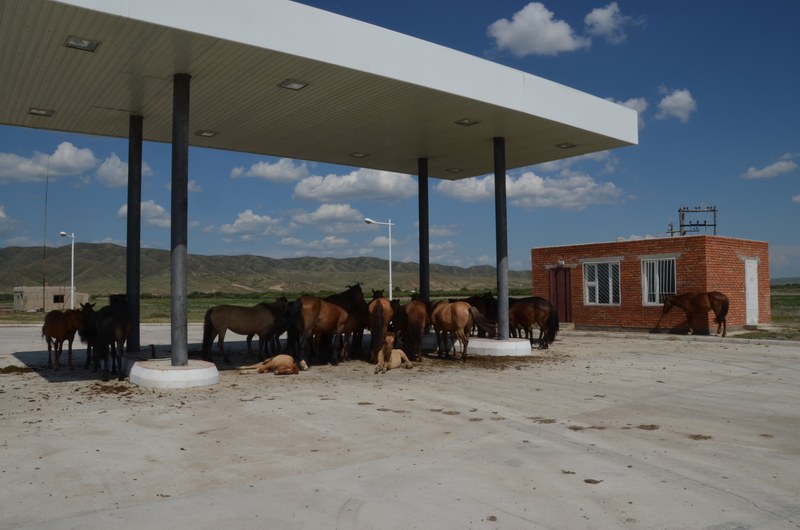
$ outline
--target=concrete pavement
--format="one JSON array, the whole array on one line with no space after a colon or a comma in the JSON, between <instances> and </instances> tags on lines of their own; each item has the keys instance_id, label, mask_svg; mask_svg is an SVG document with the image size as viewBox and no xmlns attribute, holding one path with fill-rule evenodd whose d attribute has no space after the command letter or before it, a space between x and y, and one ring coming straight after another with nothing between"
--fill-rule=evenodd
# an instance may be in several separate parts
<instances>
[{"instance_id":1,"label":"concrete pavement","mask_svg":"<svg viewBox=\"0 0 800 530\"><path fill-rule=\"evenodd\" d=\"M1 326L0 367L31 367L33 371L2 371L0 383L0 528L378 528L382 529L547 528L798 528L800 522L800 349L798 343L660 335L563 332L551 349L537 357L473 358L466 363L429 359L412 369L373 375L373 366L360 361L317 367L296 376L244 375L220 365L220 383L204 389L147 390L125 382L100 383L91 372L46 369L47 352L36 326ZM142 345L156 344L163 353L169 342L169 326L142 325ZM190 356L199 350L199 326L190 326ZM250 362L240 341L237 362ZM77 346L77 358L82 367L83 347Z\"/></svg>"}]
</instances>

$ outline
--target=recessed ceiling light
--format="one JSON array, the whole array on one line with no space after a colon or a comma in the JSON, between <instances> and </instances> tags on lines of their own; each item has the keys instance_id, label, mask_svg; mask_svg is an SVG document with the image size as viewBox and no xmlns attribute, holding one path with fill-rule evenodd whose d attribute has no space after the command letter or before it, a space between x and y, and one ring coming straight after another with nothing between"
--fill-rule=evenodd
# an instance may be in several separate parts
<instances>
[{"instance_id":1,"label":"recessed ceiling light","mask_svg":"<svg viewBox=\"0 0 800 530\"><path fill-rule=\"evenodd\" d=\"M218 134L216 131L210 130L196 130L195 135L208 138L216 136Z\"/></svg>"},{"instance_id":2,"label":"recessed ceiling light","mask_svg":"<svg viewBox=\"0 0 800 530\"><path fill-rule=\"evenodd\" d=\"M456 173L463 171L463 169L459 167L453 167L445 169L447 172Z\"/></svg>"},{"instance_id":3,"label":"recessed ceiling light","mask_svg":"<svg viewBox=\"0 0 800 530\"><path fill-rule=\"evenodd\" d=\"M287 79L278 84L279 87L287 89L292 90L298 91L306 87L310 83L294 79Z\"/></svg>"},{"instance_id":4,"label":"recessed ceiling light","mask_svg":"<svg viewBox=\"0 0 800 530\"><path fill-rule=\"evenodd\" d=\"M93 52L97 49L101 42L93 40L74 36L70 35L72 36L68 36L64 44L65 47L76 49L84 51Z\"/></svg>"},{"instance_id":5,"label":"recessed ceiling light","mask_svg":"<svg viewBox=\"0 0 800 530\"><path fill-rule=\"evenodd\" d=\"M349 154L350 157L357 158L364 158L370 155L368 153L360 152L353 152Z\"/></svg>"},{"instance_id":6,"label":"recessed ceiling light","mask_svg":"<svg viewBox=\"0 0 800 530\"><path fill-rule=\"evenodd\" d=\"M475 125L479 123L480 123L480 121L470 118L464 118L453 122L456 124L467 127Z\"/></svg>"},{"instance_id":7,"label":"recessed ceiling light","mask_svg":"<svg viewBox=\"0 0 800 530\"><path fill-rule=\"evenodd\" d=\"M562 143L560 143L555 145L555 147L562 149L570 149L576 147L577 147L577 145L572 143L566 142Z\"/></svg>"},{"instance_id":8,"label":"recessed ceiling light","mask_svg":"<svg viewBox=\"0 0 800 530\"><path fill-rule=\"evenodd\" d=\"M29 114L37 116L49 117L53 116L55 110L37 108L31 107L28 112Z\"/></svg>"}]
</instances>

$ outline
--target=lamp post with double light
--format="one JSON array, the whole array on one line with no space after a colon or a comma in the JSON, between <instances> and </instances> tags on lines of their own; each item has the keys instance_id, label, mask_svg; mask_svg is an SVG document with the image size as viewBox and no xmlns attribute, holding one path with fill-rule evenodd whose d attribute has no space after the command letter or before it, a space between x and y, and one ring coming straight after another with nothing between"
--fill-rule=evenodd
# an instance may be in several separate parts
<instances>
[{"instance_id":1,"label":"lamp post with double light","mask_svg":"<svg viewBox=\"0 0 800 530\"><path fill-rule=\"evenodd\" d=\"M71 273L70 296L70 308L74 309L75 290L74 287L74 259L75 241L76 237L74 232L70 234L62 230L59 234L61 237L65 237L71 239Z\"/></svg>"},{"instance_id":2,"label":"lamp post with double light","mask_svg":"<svg viewBox=\"0 0 800 530\"><path fill-rule=\"evenodd\" d=\"M389 264L389 284L388 282L389 290L389 300L392 300L393 291L392 274L392 227L393 225L390 218L387 222L376 221L370 218L364 218L364 222L368 224L374 224L379 225L388 226L389 242L389 258L388 256Z\"/></svg>"}]
</instances>

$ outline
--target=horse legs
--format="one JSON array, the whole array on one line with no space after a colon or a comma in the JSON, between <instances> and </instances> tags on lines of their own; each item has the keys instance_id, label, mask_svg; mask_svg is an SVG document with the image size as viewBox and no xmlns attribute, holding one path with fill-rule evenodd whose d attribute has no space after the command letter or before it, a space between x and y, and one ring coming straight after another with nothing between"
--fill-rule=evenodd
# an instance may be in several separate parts
<instances>
[{"instance_id":1,"label":"horse legs","mask_svg":"<svg viewBox=\"0 0 800 530\"><path fill-rule=\"evenodd\" d=\"M46 339L48 350L48 367L51 368L53 367L53 357L52 359L53 352L52 352L55 342L54 340L49 337L46 337Z\"/></svg>"},{"instance_id":2,"label":"horse legs","mask_svg":"<svg viewBox=\"0 0 800 530\"><path fill-rule=\"evenodd\" d=\"M462 362L465 362L467 357L467 350L469 339L469 337L466 330L457 330L455 333L458 340L462 347L461 358ZM455 350L455 341L454 339L453 344Z\"/></svg>"},{"instance_id":3,"label":"horse legs","mask_svg":"<svg viewBox=\"0 0 800 530\"><path fill-rule=\"evenodd\" d=\"M218 338L218 347L222 356L223 362L227 364L232 364L228 357L224 349L224 338L227 330L224 330L219 333Z\"/></svg>"},{"instance_id":4,"label":"horse legs","mask_svg":"<svg viewBox=\"0 0 800 530\"><path fill-rule=\"evenodd\" d=\"M72 348L73 344L74 336L68 338L68 366L70 370L74 370L74 368L72 362ZM63 342L62 344L62 350L63 348Z\"/></svg>"}]
</instances>

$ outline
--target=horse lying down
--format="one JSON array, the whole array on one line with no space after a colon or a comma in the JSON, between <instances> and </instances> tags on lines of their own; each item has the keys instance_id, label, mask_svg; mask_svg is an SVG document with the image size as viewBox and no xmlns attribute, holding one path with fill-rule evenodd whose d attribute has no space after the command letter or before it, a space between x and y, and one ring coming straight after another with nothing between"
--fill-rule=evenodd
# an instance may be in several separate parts
<instances>
[{"instance_id":1,"label":"horse lying down","mask_svg":"<svg viewBox=\"0 0 800 530\"><path fill-rule=\"evenodd\" d=\"M251 373L256 372L258 373L271 372L275 375L293 375L299 373L299 369L292 356L284 354L280 354L261 362L252 365L236 367L240 373Z\"/></svg>"},{"instance_id":2,"label":"horse lying down","mask_svg":"<svg viewBox=\"0 0 800 530\"><path fill-rule=\"evenodd\" d=\"M378 353L376 368L374 373L384 373L388 370L401 367L409 369L414 367L413 365L402 349L394 349L395 336L391 334L387 334L384 340L382 349Z\"/></svg>"}]
</instances>

